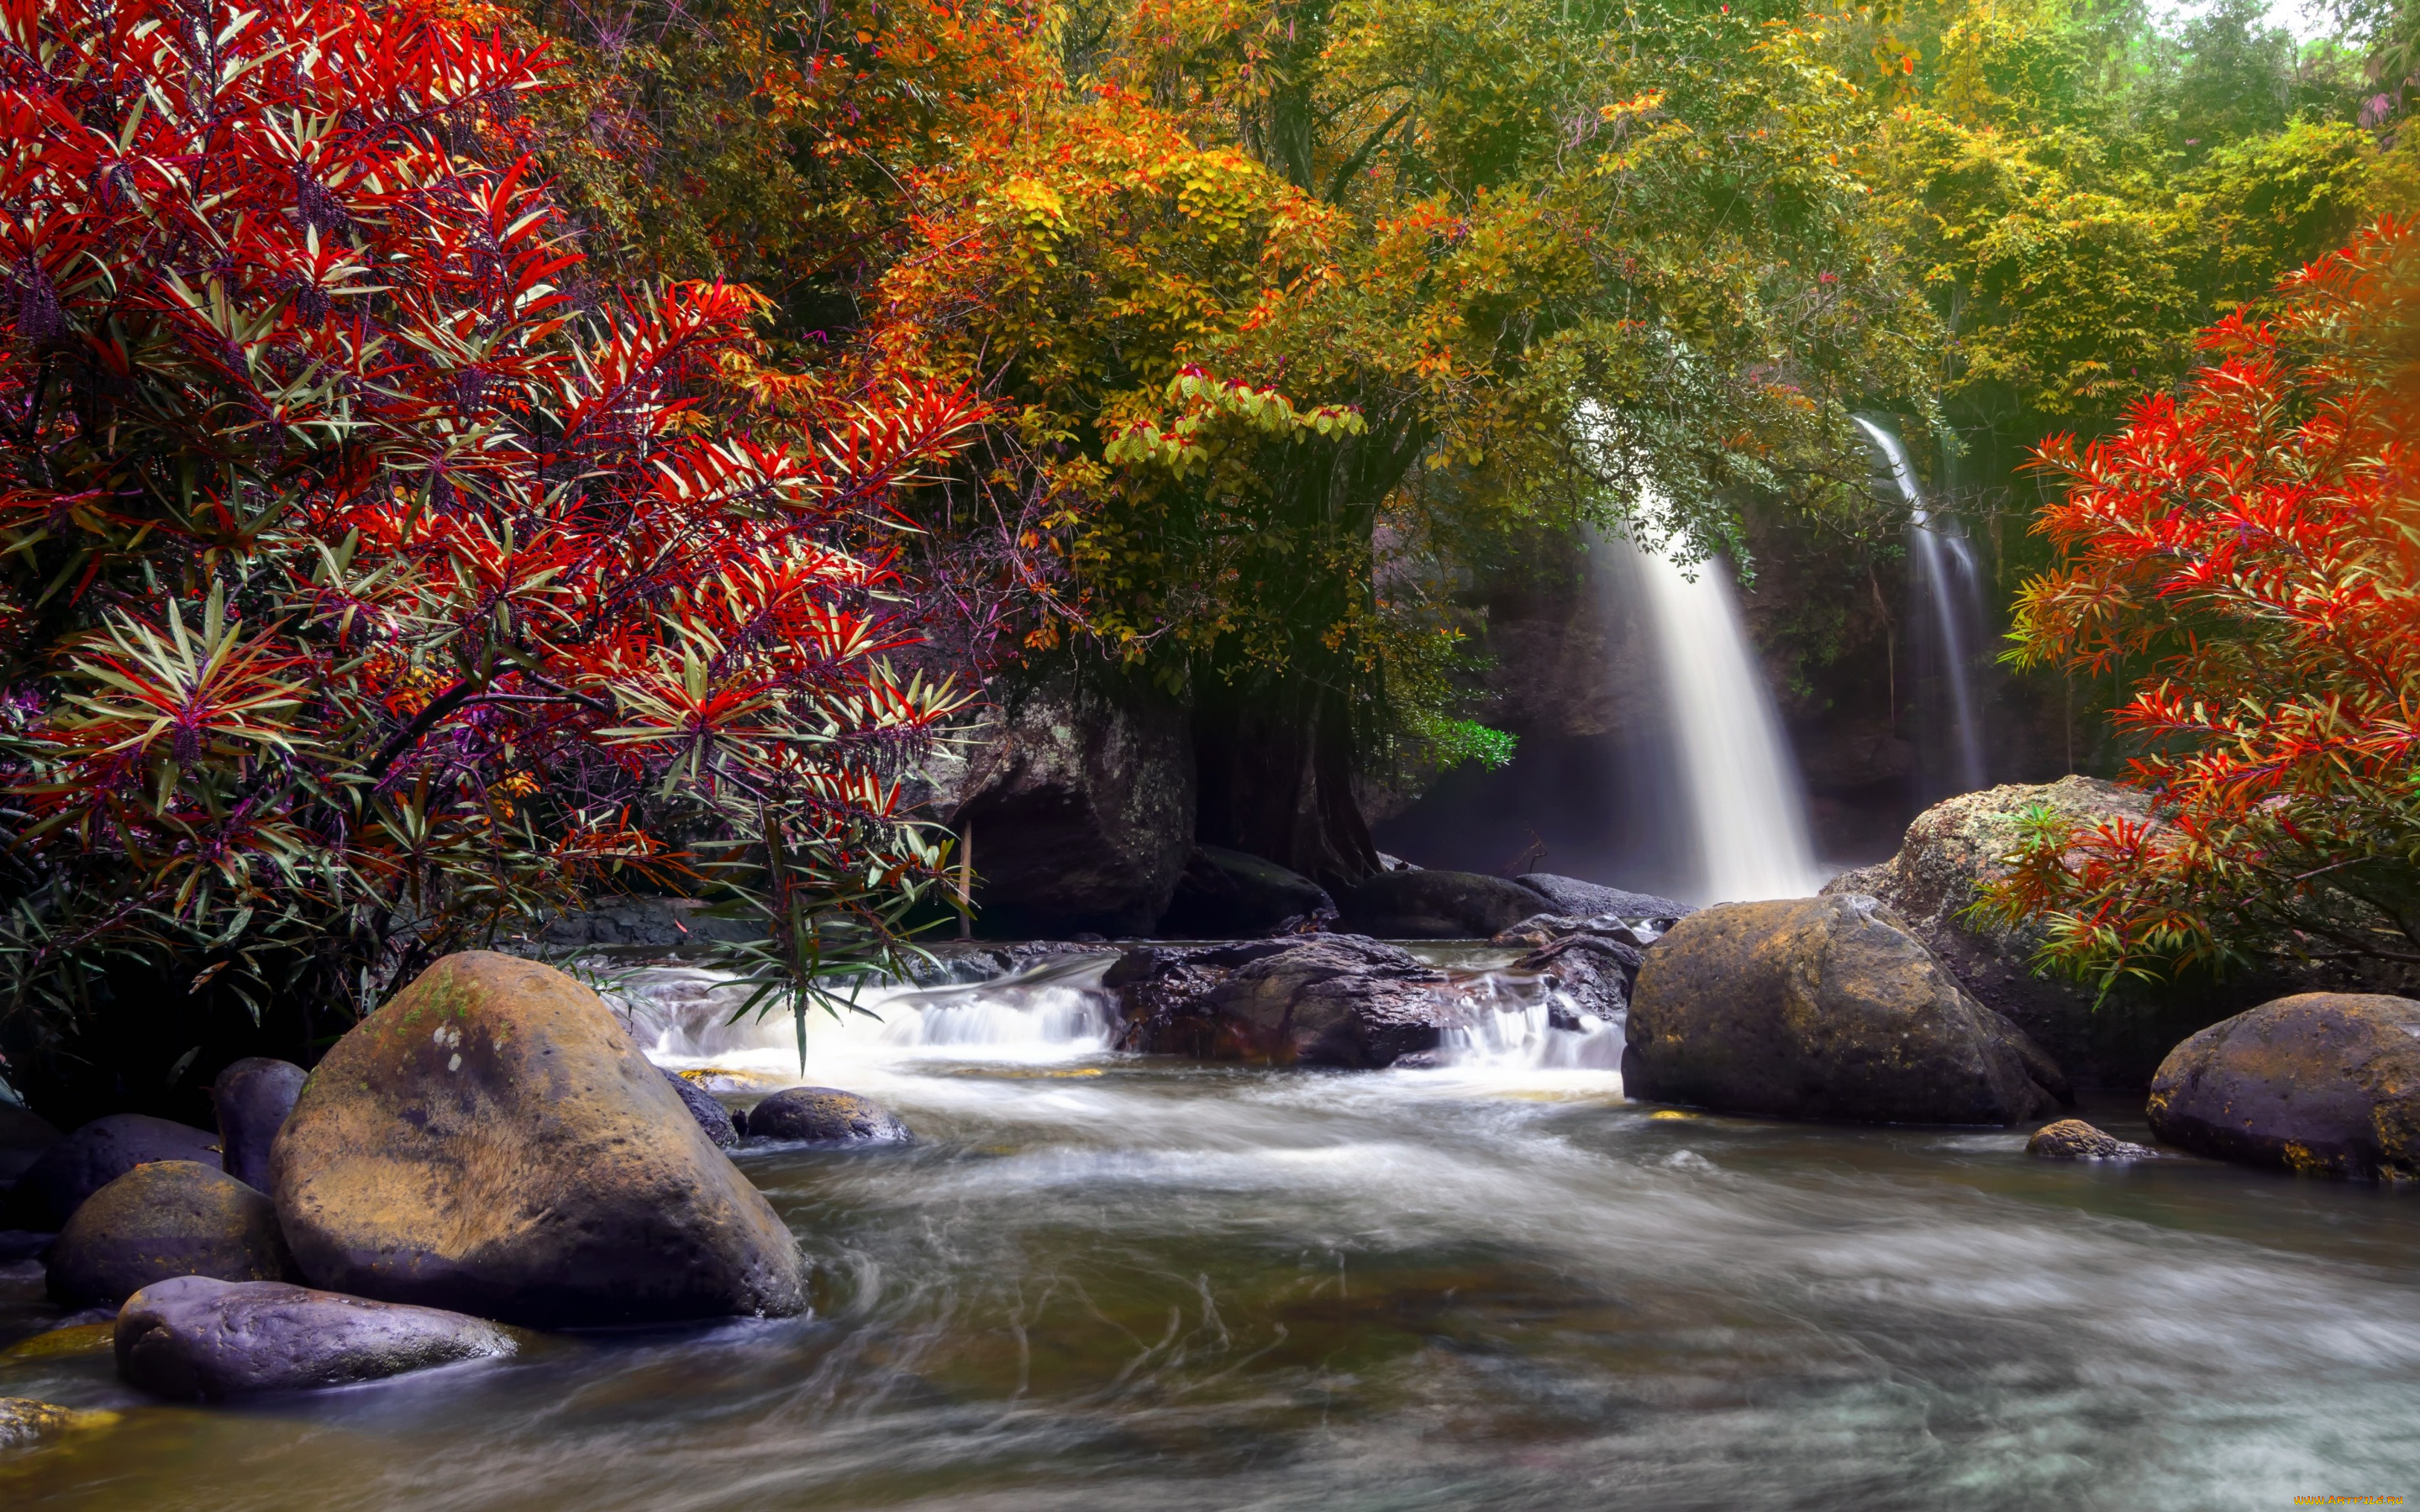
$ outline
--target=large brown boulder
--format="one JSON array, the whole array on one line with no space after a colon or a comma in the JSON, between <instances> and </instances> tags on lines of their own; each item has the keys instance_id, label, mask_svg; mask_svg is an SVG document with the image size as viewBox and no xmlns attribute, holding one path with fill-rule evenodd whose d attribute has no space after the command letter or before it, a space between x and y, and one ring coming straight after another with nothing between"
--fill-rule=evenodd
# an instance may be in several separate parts
<instances>
[{"instance_id":1,"label":"large brown boulder","mask_svg":"<svg viewBox=\"0 0 2420 1512\"><path fill-rule=\"evenodd\" d=\"M2037 1118L2068 1094L2058 1068L2015 1026L1978 1004L1896 915L1869 897L1836 897L1719 905L1683 918L1646 951L1631 1004L1622 1070L1629 1095L1740 1113L1869 1122L2008 1125Z\"/></svg>"},{"instance_id":2,"label":"large brown boulder","mask_svg":"<svg viewBox=\"0 0 2420 1512\"><path fill-rule=\"evenodd\" d=\"M1458 1021L1443 974L1396 947L1353 935L1315 935L1292 943L1274 942L1191 950L1153 948L1130 952L1104 978L1104 985L1121 995L1129 1049L1205 1059L1371 1069L1439 1046L1444 1029Z\"/></svg>"},{"instance_id":3,"label":"large brown boulder","mask_svg":"<svg viewBox=\"0 0 2420 1512\"><path fill-rule=\"evenodd\" d=\"M676 1093L594 992L551 968L504 954L470 951L445 958L341 1039L312 1074L272 1149L273 1192L286 1234L305 1278L323 1288L543 1326L794 1313L803 1307L800 1257L777 1214L711 1142Z\"/></svg>"},{"instance_id":4,"label":"large brown boulder","mask_svg":"<svg viewBox=\"0 0 2420 1512\"><path fill-rule=\"evenodd\" d=\"M2367 1179L2420 1180L2420 1001L2381 995L2310 993L2276 999L2202 1030L2171 1050L2153 1080L2147 1109L2153 1132L2163 1140L2216 1158L2304 1173Z\"/></svg>"},{"instance_id":5,"label":"large brown boulder","mask_svg":"<svg viewBox=\"0 0 2420 1512\"><path fill-rule=\"evenodd\" d=\"M292 1275L292 1262L270 1197L211 1166L186 1160L143 1164L110 1183L81 1205L60 1234L48 1260L48 1286L54 1299L72 1308L116 1304L149 1284L171 1277L199 1275L225 1281L277 1281Z\"/></svg>"},{"instance_id":6,"label":"large brown boulder","mask_svg":"<svg viewBox=\"0 0 2420 1512\"><path fill-rule=\"evenodd\" d=\"M2192 1030L2288 988L2272 978L2188 982L2169 989L2123 980L2103 996L2097 982L2037 974L2032 964L2047 936L2040 925L2009 926L1968 917L1982 887L2008 875L2007 858L2018 846L2024 816L2041 808L2081 823L2148 818L2149 801L2137 791L2096 779L2071 776L2042 785L2005 785L1952 797L1927 810L1908 825L1900 851L1887 861L1842 874L1823 888L1825 895L1871 895L1888 905L1947 964L1975 999L2019 1026L2083 1084L2143 1087L2169 1046Z\"/></svg>"}]
</instances>

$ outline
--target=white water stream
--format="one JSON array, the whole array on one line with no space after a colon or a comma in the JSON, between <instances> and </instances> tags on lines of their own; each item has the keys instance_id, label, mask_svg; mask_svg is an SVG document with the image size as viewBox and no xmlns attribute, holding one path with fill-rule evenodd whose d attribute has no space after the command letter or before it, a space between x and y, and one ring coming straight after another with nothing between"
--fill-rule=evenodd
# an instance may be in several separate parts
<instances>
[{"instance_id":1,"label":"white water stream","mask_svg":"<svg viewBox=\"0 0 2420 1512\"><path fill-rule=\"evenodd\" d=\"M1959 792L1979 791L1988 781L1982 730L1970 660L1981 632L1978 572L1970 544L1952 517L1935 521L1926 504L1906 449L1897 436L1865 418L1854 420L1883 455L1894 482L1910 513L1911 590L1925 600L1927 612L1916 620L1918 631L1929 631L1934 641L1929 659L1936 663L1948 693L1953 776Z\"/></svg>"},{"instance_id":2,"label":"white water stream","mask_svg":"<svg viewBox=\"0 0 2420 1512\"><path fill-rule=\"evenodd\" d=\"M1658 660L1668 727L1685 810L1698 903L1730 902L1798 897L1815 893L1825 877L1815 862L1799 772L1745 630L1727 563L1713 559L1686 571L1660 553L1625 542L1616 549L1630 570L1600 579L1600 592L1635 592Z\"/></svg>"}]
</instances>

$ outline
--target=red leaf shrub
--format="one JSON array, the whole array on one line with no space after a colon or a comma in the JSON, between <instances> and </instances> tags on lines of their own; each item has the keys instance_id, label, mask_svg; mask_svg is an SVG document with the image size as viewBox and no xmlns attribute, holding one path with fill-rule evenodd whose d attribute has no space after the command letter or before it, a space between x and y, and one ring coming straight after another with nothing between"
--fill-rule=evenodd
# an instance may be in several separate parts
<instances>
[{"instance_id":1,"label":"red leaf shrub","mask_svg":"<svg viewBox=\"0 0 2420 1512\"><path fill-rule=\"evenodd\" d=\"M2006 918L2047 918L2054 958L2075 969L2146 972L2197 960L2218 964L2262 951L2420 963L2420 460L2413 316L2420 307L2420 221L2388 219L2283 282L2286 312L2274 327L2228 318L2204 332L2200 345L2217 360L2196 373L2183 396L2155 395L2133 408L2122 432L2081 450L2067 437L2042 447L2039 461L2064 487L2035 526L2064 551L2064 567L2026 584L2018 602L2015 659L2094 673L2146 669L2114 717L2144 748L2128 777L2155 799L2152 824L2113 823L2077 832L2045 814L2034 826L2013 876L1988 903Z\"/></svg>"},{"instance_id":2,"label":"red leaf shrub","mask_svg":"<svg viewBox=\"0 0 2420 1512\"><path fill-rule=\"evenodd\" d=\"M609 290L586 285L569 227L520 149L514 100L541 83L543 59L413 8L334 0L0 0L0 606L14 810L4 980L13 1008L82 1009L112 972L264 996L292 989L366 1005L423 960L561 904L582 884L696 868L746 887L780 921L757 959L797 987L851 939L876 941L940 856L897 812L893 770L957 701L947 686L894 674L888 656L914 639L885 537L892 498L968 440L983 411L967 393L923 386L785 386L757 366L752 292L720 285ZM767 386L784 389L778 440L752 405Z\"/></svg>"}]
</instances>

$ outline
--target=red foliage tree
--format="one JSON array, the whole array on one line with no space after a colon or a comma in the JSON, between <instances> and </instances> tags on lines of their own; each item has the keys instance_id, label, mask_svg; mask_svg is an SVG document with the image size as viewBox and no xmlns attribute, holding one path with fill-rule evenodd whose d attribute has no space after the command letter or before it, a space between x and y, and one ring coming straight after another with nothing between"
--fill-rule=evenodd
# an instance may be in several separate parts
<instances>
[{"instance_id":1,"label":"red foliage tree","mask_svg":"<svg viewBox=\"0 0 2420 1512\"><path fill-rule=\"evenodd\" d=\"M948 387L790 382L760 366L749 289L706 284L613 290L587 284L565 221L520 150L515 100L542 84L541 57L414 8L342 0L0 0L0 595L15 811L4 980L13 1009L89 1009L97 983L140 980L261 1001L282 990L365 1005L421 961L539 915L600 879L691 868L741 886L774 919L756 964L801 993L847 942L878 941L941 856L898 811L893 770L957 701L947 685L894 672L889 654L914 640L886 539L893 498L969 440L981 406Z\"/></svg>"},{"instance_id":2,"label":"red foliage tree","mask_svg":"<svg viewBox=\"0 0 2420 1512\"><path fill-rule=\"evenodd\" d=\"M2011 876L1985 903L2004 917L2045 919L2052 959L2077 970L2149 974L2191 961L2218 965L2264 952L2420 964L2420 461L2413 315L2420 310L2420 222L2389 218L2282 283L2285 313L2273 326L2229 317L2203 332L2201 347L2215 358L2180 396L2156 395L2134 407L2122 432L2078 451L2071 438L2046 444L2039 461L2064 487L2035 526L2064 551L2064 566L2025 585L2017 607L2014 659L2095 674L2140 671L2116 722L2144 746L2127 779L2153 797L2152 819L2076 829L2048 814L2036 817Z\"/></svg>"}]
</instances>

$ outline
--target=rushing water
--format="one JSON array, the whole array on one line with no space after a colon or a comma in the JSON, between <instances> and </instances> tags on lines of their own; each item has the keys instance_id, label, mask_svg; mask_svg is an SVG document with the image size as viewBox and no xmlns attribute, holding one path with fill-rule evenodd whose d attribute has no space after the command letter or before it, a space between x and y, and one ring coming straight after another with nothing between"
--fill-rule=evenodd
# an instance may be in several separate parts
<instances>
[{"instance_id":1,"label":"rushing water","mask_svg":"<svg viewBox=\"0 0 2420 1512\"><path fill-rule=\"evenodd\" d=\"M1287 1073L1183 1065L1109 1053L1095 965L1071 964L1011 984L883 996L882 1016L812 1033L810 1076L880 1095L914 1123L918 1145L875 1155L753 1149L737 1158L798 1233L819 1273L811 1318L551 1337L515 1361L449 1369L375 1385L217 1410L147 1404L116 1384L88 1332L0 1357L0 1393L122 1411L119 1424L0 1464L0 1506L19 1509L489 1509L520 1512L773 1508L1782 1509L2270 1509L2304 1495L2420 1495L2420 1211L2410 1196L2176 1161L2111 1169L2029 1162L2018 1132L1851 1129L1677 1115L1624 1103L1611 1064L1618 1026L1553 1029L1535 982L1482 975L1464 986L1500 1012L1440 1069L1367 1074ZM666 968L633 980L642 1036L668 1064L723 1068L731 1086L797 1081L787 1026L721 1026L729 996L705 974ZM23 1269L0 1283L0 1319L39 1313Z\"/></svg>"},{"instance_id":2,"label":"rushing water","mask_svg":"<svg viewBox=\"0 0 2420 1512\"><path fill-rule=\"evenodd\" d=\"M1744 628L1728 567L1714 560L1685 570L1659 552L1627 545L1628 569L1618 581L1637 594L1661 671L1661 685L1693 846L1697 902L1745 901L1804 896L1815 892L1825 876L1816 866L1798 770Z\"/></svg>"},{"instance_id":3,"label":"rushing water","mask_svg":"<svg viewBox=\"0 0 2420 1512\"><path fill-rule=\"evenodd\" d=\"M1854 419L1885 458L1893 483L1909 511L1912 590L1926 605L1915 620L1919 662L1939 678L1947 694L1947 732L1950 737L1955 792L1978 791L1988 784L1983 732L1971 659L1982 634L1979 575L1969 542L1954 517L1935 519L1926 505L1906 448L1896 435L1863 417Z\"/></svg>"}]
</instances>

